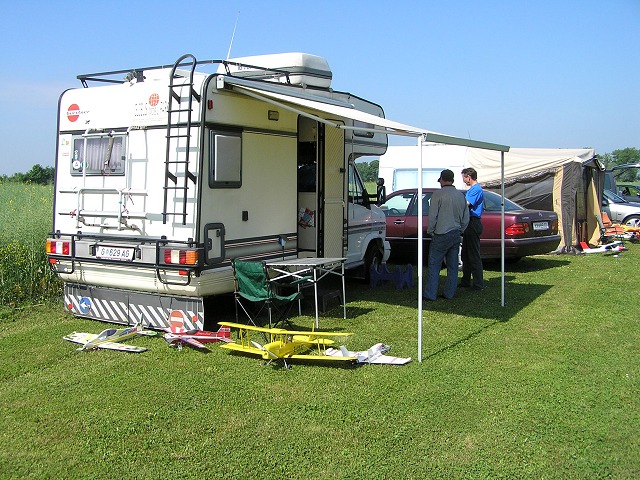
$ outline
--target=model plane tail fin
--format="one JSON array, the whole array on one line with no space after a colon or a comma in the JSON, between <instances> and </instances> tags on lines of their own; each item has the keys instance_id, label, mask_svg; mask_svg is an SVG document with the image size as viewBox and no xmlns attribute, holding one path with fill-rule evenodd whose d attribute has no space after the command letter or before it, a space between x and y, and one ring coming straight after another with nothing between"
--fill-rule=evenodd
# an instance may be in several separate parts
<instances>
[{"instance_id":1,"label":"model plane tail fin","mask_svg":"<svg viewBox=\"0 0 640 480\"><path fill-rule=\"evenodd\" d=\"M341 344L340 349L342 356L347 357L348 357L352 356L346 347L347 346L342 345Z\"/></svg>"}]
</instances>

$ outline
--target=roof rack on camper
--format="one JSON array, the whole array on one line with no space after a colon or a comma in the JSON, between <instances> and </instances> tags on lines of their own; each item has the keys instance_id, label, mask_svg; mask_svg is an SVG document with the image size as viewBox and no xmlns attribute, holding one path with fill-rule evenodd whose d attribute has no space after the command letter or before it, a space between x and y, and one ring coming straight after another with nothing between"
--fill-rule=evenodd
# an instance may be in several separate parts
<instances>
[{"instance_id":1,"label":"roof rack on camper","mask_svg":"<svg viewBox=\"0 0 640 480\"><path fill-rule=\"evenodd\" d=\"M190 54L182 55L175 64L143 67L78 75L77 77L85 88L89 87L89 82L113 83L118 84L135 81L140 82L144 81L147 76L155 71L166 69L175 69L186 66L203 67L207 65L217 65L217 74L296 85L323 88L329 88L333 76L326 59L318 56L302 53L285 53L246 57L228 60L217 59L196 61L194 56Z\"/></svg>"}]
</instances>

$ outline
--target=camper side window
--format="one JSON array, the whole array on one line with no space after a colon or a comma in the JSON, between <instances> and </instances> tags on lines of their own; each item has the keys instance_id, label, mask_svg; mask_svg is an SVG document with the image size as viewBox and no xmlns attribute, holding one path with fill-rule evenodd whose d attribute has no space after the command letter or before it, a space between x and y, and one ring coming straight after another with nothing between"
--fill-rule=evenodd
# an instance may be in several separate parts
<instances>
[{"instance_id":1,"label":"camper side window","mask_svg":"<svg viewBox=\"0 0 640 480\"><path fill-rule=\"evenodd\" d=\"M349 183L348 188L349 202L360 205L367 206L368 208L368 199L365 195L365 190L364 185L353 163L349 163Z\"/></svg>"},{"instance_id":2,"label":"camper side window","mask_svg":"<svg viewBox=\"0 0 640 480\"><path fill-rule=\"evenodd\" d=\"M120 135L116 136L111 136L107 135L103 136L83 137L79 135L72 138L73 145L71 163L71 174L76 176L83 175L83 169L86 169L85 175L124 175L125 153L125 137Z\"/></svg>"},{"instance_id":3,"label":"camper side window","mask_svg":"<svg viewBox=\"0 0 640 480\"><path fill-rule=\"evenodd\" d=\"M212 188L240 188L242 184L242 140L241 133L229 132L211 131L209 135L209 186Z\"/></svg>"}]
</instances>

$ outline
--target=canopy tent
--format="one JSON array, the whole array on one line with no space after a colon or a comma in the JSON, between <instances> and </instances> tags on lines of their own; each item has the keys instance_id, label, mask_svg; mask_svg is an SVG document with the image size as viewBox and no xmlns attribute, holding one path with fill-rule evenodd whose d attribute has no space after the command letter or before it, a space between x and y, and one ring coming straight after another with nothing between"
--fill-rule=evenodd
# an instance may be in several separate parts
<instances>
[{"instance_id":1,"label":"canopy tent","mask_svg":"<svg viewBox=\"0 0 640 480\"><path fill-rule=\"evenodd\" d=\"M596 217L600 214L599 202L604 171L593 149L512 148L505 155L505 164L503 172L501 157L497 152L442 144L424 145L424 153L430 157L430 168L422 176L431 188L436 186L437 175L442 168L450 168L455 171L467 167L474 167L478 172L478 179L485 189L501 191L504 179L504 196L527 208L555 211L559 216L559 229L562 239L558 251L571 251L581 240L594 244L598 243L599 233ZM419 158L413 147L391 146L380 159L380 174L385 180L385 184L393 190L415 187L417 183L417 166Z\"/></svg>"},{"instance_id":2,"label":"canopy tent","mask_svg":"<svg viewBox=\"0 0 640 480\"><path fill-rule=\"evenodd\" d=\"M493 152L472 150L468 152L465 165L477 169L483 187L494 190L503 189L507 197L526 208L542 209L555 211L559 217L559 229L561 240L559 251L570 251L582 241L597 245L600 237L596 218L601 214L600 210L598 190L604 175L604 168L597 159L593 149L568 149L512 148L506 156L506 164L503 174L500 167L500 159Z\"/></svg>"},{"instance_id":3,"label":"canopy tent","mask_svg":"<svg viewBox=\"0 0 640 480\"><path fill-rule=\"evenodd\" d=\"M422 145L426 143L440 143L463 146L500 152L501 158L504 159L504 152L510 151L508 146L466 139L445 135L393 121L358 110L350 103L323 96L302 90L293 95L291 89L277 85L220 75L217 80L217 88L230 88L237 92L296 113L333 127L348 130L356 130L391 135L413 136L417 138L417 147L420 151L419 174L419 192L422 188ZM418 360L422 362L422 268L418 268ZM418 266L423 264L422 202L418 202ZM352 121L354 125L345 125L320 117L322 113ZM504 236L502 242L502 304L504 307ZM502 213L502 223L504 227L504 207Z\"/></svg>"},{"instance_id":4,"label":"canopy tent","mask_svg":"<svg viewBox=\"0 0 640 480\"><path fill-rule=\"evenodd\" d=\"M577 149L543 148L512 148L508 154L504 175L500 174L498 159L490 152L473 151L468 155L467 164L482 173L482 183L485 188L492 189L504 188L506 196L524 207L555 211L558 215L561 239L559 251L570 251L583 240L593 244L599 243L600 235L596 219L600 214L599 194L604 176L604 168L597 159L594 150L589 148Z\"/></svg>"}]
</instances>

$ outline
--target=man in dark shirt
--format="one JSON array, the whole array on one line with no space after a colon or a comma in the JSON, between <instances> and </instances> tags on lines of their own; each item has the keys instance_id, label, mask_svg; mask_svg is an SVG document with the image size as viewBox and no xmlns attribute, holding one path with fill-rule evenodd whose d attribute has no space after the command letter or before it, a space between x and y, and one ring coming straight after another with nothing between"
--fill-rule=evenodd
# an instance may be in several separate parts
<instances>
[{"instance_id":1,"label":"man in dark shirt","mask_svg":"<svg viewBox=\"0 0 640 480\"><path fill-rule=\"evenodd\" d=\"M429 252L427 274L423 295L425 300L434 301L437 297L440 270L444 259L446 259L447 271L447 276L442 296L447 299L453 298L457 290L458 274L458 256L461 234L467 227L469 220L469 212L464 196L453 186L454 174L450 169L442 170L439 180L441 189L433 193L430 203L427 233L433 238L430 243Z\"/></svg>"}]
</instances>

